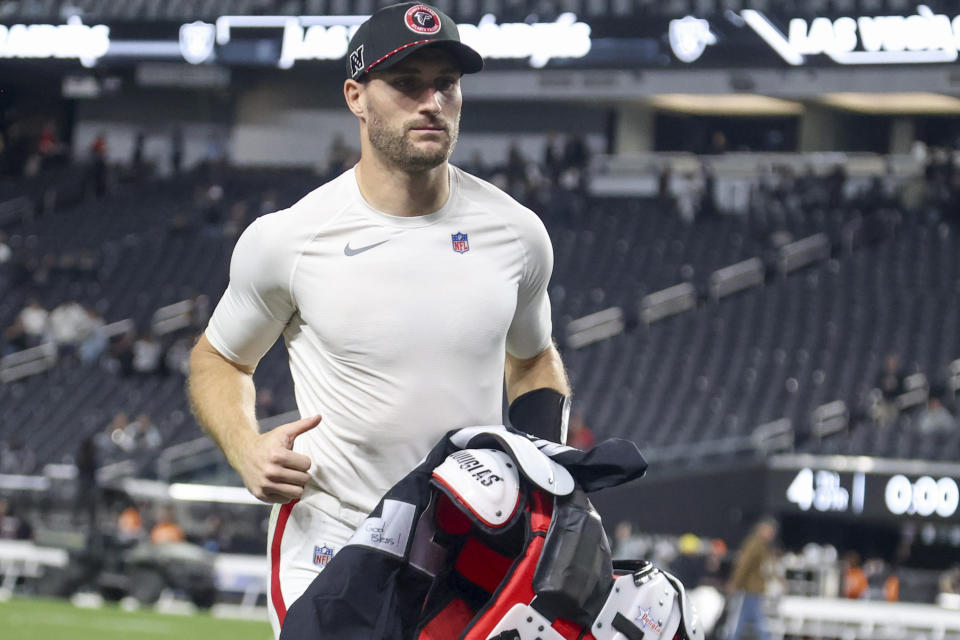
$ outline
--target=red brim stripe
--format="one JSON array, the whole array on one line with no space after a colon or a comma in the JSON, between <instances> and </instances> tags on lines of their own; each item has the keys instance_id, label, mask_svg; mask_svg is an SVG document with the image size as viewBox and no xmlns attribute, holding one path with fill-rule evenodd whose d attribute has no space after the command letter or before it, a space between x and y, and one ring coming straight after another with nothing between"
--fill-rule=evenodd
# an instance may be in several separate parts
<instances>
[{"instance_id":1,"label":"red brim stripe","mask_svg":"<svg viewBox=\"0 0 960 640\"><path fill-rule=\"evenodd\" d=\"M285 528L293 507L299 500L293 500L280 508L271 544L271 598L278 618L279 624L282 628L287 610L282 595L280 581L280 556L282 539Z\"/></svg>"},{"instance_id":2,"label":"red brim stripe","mask_svg":"<svg viewBox=\"0 0 960 640\"><path fill-rule=\"evenodd\" d=\"M408 43L400 47L393 50L367 66L364 72L367 73L376 66L397 53L411 46L427 43L432 41L432 39L424 39Z\"/></svg>"}]
</instances>

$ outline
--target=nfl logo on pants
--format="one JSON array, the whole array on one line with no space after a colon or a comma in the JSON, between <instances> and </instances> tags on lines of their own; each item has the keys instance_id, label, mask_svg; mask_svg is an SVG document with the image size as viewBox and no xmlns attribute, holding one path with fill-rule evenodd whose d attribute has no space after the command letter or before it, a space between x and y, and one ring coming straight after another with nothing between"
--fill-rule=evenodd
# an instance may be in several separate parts
<instances>
[{"instance_id":1,"label":"nfl logo on pants","mask_svg":"<svg viewBox=\"0 0 960 640\"><path fill-rule=\"evenodd\" d=\"M315 546L314 551L314 564L320 567L325 567L332 558L334 554L333 549L325 545L321 546Z\"/></svg>"},{"instance_id":2,"label":"nfl logo on pants","mask_svg":"<svg viewBox=\"0 0 960 640\"><path fill-rule=\"evenodd\" d=\"M451 234L453 251L462 254L469 251L469 247L468 234L457 232L459 233Z\"/></svg>"}]
</instances>

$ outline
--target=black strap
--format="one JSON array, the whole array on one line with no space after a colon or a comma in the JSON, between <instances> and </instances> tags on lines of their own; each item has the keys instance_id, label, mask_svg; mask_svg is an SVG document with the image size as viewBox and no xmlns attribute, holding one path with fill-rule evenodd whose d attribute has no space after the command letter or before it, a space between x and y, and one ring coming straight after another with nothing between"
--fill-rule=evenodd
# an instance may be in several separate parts
<instances>
[{"instance_id":1,"label":"black strap","mask_svg":"<svg viewBox=\"0 0 960 640\"><path fill-rule=\"evenodd\" d=\"M629 640L643 640L644 636L644 632L637 626L634 623L618 612L613 619L612 626L615 630L622 634Z\"/></svg>"},{"instance_id":2,"label":"black strap","mask_svg":"<svg viewBox=\"0 0 960 640\"><path fill-rule=\"evenodd\" d=\"M569 397L551 388L540 388L523 394L515 399L510 405L508 414L511 425L517 429L540 438L563 444L566 442L568 427L570 407Z\"/></svg>"}]
</instances>

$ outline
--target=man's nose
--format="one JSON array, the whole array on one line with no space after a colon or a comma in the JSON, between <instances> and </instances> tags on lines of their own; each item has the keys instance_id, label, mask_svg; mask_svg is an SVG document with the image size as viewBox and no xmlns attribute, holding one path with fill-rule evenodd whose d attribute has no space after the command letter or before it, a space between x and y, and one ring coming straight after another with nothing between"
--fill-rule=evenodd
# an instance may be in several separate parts
<instances>
[{"instance_id":1,"label":"man's nose","mask_svg":"<svg viewBox=\"0 0 960 640\"><path fill-rule=\"evenodd\" d=\"M434 113L438 113L442 110L443 104L443 100L442 93L435 88L431 87L426 89L420 99L420 110L424 112Z\"/></svg>"}]
</instances>

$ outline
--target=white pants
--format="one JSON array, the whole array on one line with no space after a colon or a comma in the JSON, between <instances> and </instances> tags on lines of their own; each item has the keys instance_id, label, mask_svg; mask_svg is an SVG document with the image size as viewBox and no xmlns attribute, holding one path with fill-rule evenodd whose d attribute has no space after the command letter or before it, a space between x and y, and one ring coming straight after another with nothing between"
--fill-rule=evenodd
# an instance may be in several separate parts
<instances>
[{"instance_id":1,"label":"white pants","mask_svg":"<svg viewBox=\"0 0 960 640\"><path fill-rule=\"evenodd\" d=\"M341 504L336 498L315 489L308 489L301 500L281 505L274 505L270 519L267 548L269 571L267 588L269 617L275 638L279 638L281 626L289 608L366 518L366 514Z\"/></svg>"}]
</instances>

